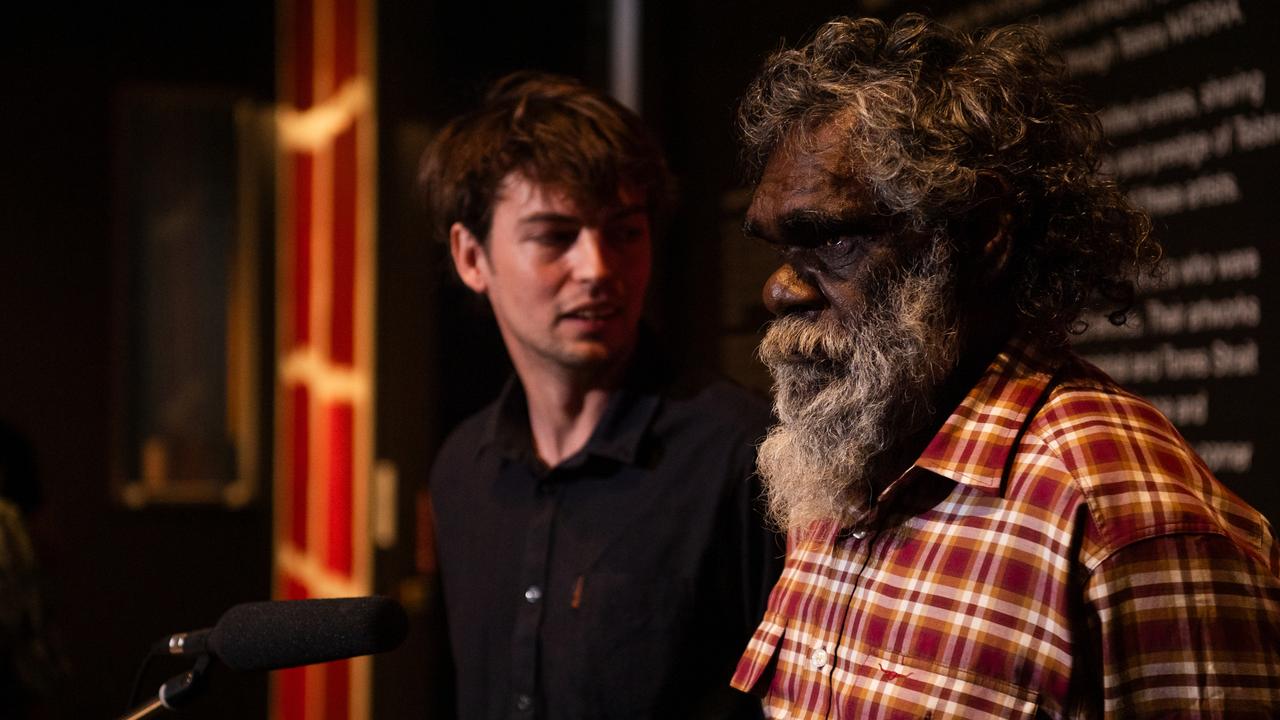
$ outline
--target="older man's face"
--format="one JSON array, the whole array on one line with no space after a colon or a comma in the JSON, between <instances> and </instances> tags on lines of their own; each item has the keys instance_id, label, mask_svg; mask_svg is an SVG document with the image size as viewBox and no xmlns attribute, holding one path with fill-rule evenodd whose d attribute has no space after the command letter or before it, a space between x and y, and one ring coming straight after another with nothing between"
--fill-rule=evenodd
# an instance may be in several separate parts
<instances>
[{"instance_id":1,"label":"older man's face","mask_svg":"<svg viewBox=\"0 0 1280 720\"><path fill-rule=\"evenodd\" d=\"M782 264L764 286L764 302L776 316L759 351L774 377L775 405L779 420L760 449L759 461L775 522L797 530L813 520L830 519L855 524L883 483L883 460L901 437L921 428L936 389L955 366L954 270L949 242L943 237L907 230L905 222L879 211L871 191L847 163L835 133L827 129L805 146L779 148L769 160L748 212L747 231L778 248Z\"/></svg>"},{"instance_id":2,"label":"older man's face","mask_svg":"<svg viewBox=\"0 0 1280 720\"><path fill-rule=\"evenodd\" d=\"M821 149L814 152L783 148L773 154L757 187L747 215L747 231L775 246L784 262L764 286L764 303L778 317L796 314L812 319L846 320L860 316L876 289L874 285L928 245L929 237L898 231L896 219L878 210L869 187L852 176L839 143L823 141L832 131L820 131L814 143Z\"/></svg>"}]
</instances>

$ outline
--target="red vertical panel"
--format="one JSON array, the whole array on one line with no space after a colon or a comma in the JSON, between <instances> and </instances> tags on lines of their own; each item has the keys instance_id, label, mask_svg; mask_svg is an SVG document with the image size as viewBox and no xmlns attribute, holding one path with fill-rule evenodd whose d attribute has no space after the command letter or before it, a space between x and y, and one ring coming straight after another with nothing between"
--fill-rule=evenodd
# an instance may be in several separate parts
<instances>
[{"instance_id":1,"label":"red vertical panel","mask_svg":"<svg viewBox=\"0 0 1280 720\"><path fill-rule=\"evenodd\" d=\"M340 87L342 83L356 75L359 29L356 0L336 0L334 18L335 23L334 32L335 41L334 52L335 87Z\"/></svg>"},{"instance_id":2,"label":"red vertical panel","mask_svg":"<svg viewBox=\"0 0 1280 720\"><path fill-rule=\"evenodd\" d=\"M310 425L309 418L310 404L309 389L304 385L295 385L289 391L287 431L290 439L290 469L289 484L290 494L287 523L290 540L299 551L307 548L308 512Z\"/></svg>"},{"instance_id":3,"label":"red vertical panel","mask_svg":"<svg viewBox=\"0 0 1280 720\"><path fill-rule=\"evenodd\" d=\"M431 575L437 571L437 560L436 541L434 529L434 514L430 493L424 488L420 488L415 495L416 526L417 530L415 548L415 566L419 573Z\"/></svg>"},{"instance_id":4,"label":"red vertical panel","mask_svg":"<svg viewBox=\"0 0 1280 720\"><path fill-rule=\"evenodd\" d=\"M305 720L307 687L305 666L278 671L279 689L276 699L278 704L276 716L284 720ZM283 581L281 591L285 599L305 599L308 595L307 588L294 579L286 576Z\"/></svg>"},{"instance_id":5,"label":"red vertical panel","mask_svg":"<svg viewBox=\"0 0 1280 720\"><path fill-rule=\"evenodd\" d=\"M356 262L357 166L356 123L355 122L336 138L334 147L333 250L331 357L335 363L349 365L354 361Z\"/></svg>"},{"instance_id":6,"label":"red vertical panel","mask_svg":"<svg viewBox=\"0 0 1280 720\"><path fill-rule=\"evenodd\" d=\"M314 103L314 78L315 74L314 51L315 38L314 15L314 8L312 0L293 0L292 48L293 74L292 81L293 101L296 108L303 109L309 108Z\"/></svg>"},{"instance_id":7,"label":"red vertical panel","mask_svg":"<svg viewBox=\"0 0 1280 720\"><path fill-rule=\"evenodd\" d=\"M293 577L286 575L283 580L283 584L282 591L284 599L291 600L306 599L311 595L305 585Z\"/></svg>"},{"instance_id":8,"label":"red vertical panel","mask_svg":"<svg viewBox=\"0 0 1280 720\"><path fill-rule=\"evenodd\" d=\"M347 720L350 702L350 661L336 661L324 665L325 683L325 707L324 716L325 720Z\"/></svg>"},{"instance_id":9,"label":"red vertical panel","mask_svg":"<svg viewBox=\"0 0 1280 720\"><path fill-rule=\"evenodd\" d=\"M279 691L277 697L278 706L276 716L284 720L305 720L307 686L306 677L306 666L279 670Z\"/></svg>"},{"instance_id":10,"label":"red vertical panel","mask_svg":"<svg viewBox=\"0 0 1280 720\"><path fill-rule=\"evenodd\" d=\"M350 576L353 566L353 520L353 407L348 403L340 403L328 407L328 432L327 443L329 456L328 471L328 534L326 564L334 570Z\"/></svg>"},{"instance_id":11,"label":"red vertical panel","mask_svg":"<svg viewBox=\"0 0 1280 720\"><path fill-rule=\"evenodd\" d=\"M314 157L307 153L292 153L293 175L293 246L292 291L293 313L290 324L292 332L292 347L308 344L310 337L312 266L312 228Z\"/></svg>"}]
</instances>

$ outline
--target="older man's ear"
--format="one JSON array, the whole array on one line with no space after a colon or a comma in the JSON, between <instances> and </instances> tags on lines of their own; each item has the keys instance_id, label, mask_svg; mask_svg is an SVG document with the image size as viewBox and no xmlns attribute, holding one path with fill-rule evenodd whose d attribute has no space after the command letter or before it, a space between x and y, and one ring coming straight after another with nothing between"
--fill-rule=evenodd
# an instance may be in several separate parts
<instances>
[{"instance_id":1,"label":"older man's ear","mask_svg":"<svg viewBox=\"0 0 1280 720\"><path fill-rule=\"evenodd\" d=\"M1006 269L1013 250L1014 239L1012 191L1007 181L997 173L982 171L978 175L969 209L952 225L953 238L957 246L966 277L976 284L986 286L1000 283L1004 278Z\"/></svg>"}]
</instances>

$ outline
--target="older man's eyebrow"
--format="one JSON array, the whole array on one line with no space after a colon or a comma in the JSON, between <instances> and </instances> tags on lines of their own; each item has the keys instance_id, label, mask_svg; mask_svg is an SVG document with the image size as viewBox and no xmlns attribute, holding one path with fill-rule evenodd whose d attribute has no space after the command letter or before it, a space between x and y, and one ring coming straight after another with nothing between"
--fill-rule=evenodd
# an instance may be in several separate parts
<instances>
[{"instance_id":1,"label":"older man's eyebrow","mask_svg":"<svg viewBox=\"0 0 1280 720\"><path fill-rule=\"evenodd\" d=\"M814 209L800 209L784 215L778 224L781 241L795 245L809 245L816 244L834 235L848 235L869 234L882 231L884 227L883 219L878 216L868 217L864 215L850 216Z\"/></svg>"}]
</instances>

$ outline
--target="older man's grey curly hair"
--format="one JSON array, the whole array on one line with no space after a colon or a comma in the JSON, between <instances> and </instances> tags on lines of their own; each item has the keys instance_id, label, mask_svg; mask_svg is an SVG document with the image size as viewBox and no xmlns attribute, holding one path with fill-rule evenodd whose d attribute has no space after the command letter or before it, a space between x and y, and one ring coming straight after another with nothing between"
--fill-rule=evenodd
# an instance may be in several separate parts
<instances>
[{"instance_id":1,"label":"older man's grey curly hair","mask_svg":"<svg viewBox=\"0 0 1280 720\"><path fill-rule=\"evenodd\" d=\"M1111 322L1124 323L1138 273L1154 264L1160 253L1146 215L1131 205L1110 178L1098 174L1100 123L1071 93L1063 64L1037 28L1016 25L969 34L955 31L915 13L887 25L879 20L839 18L824 25L804 48L775 52L742 100L739 117L748 168L757 178L773 152L803 150L819 129L831 125L841 130L850 175L868 183L884 210L902 217L919 229L943 227L966 214L982 196L979 186L984 176L1008 191L1015 222L1010 291L1019 316L1047 334L1051 342L1065 342L1069 332L1080 329L1079 315L1094 304L1111 311Z\"/></svg>"}]
</instances>

